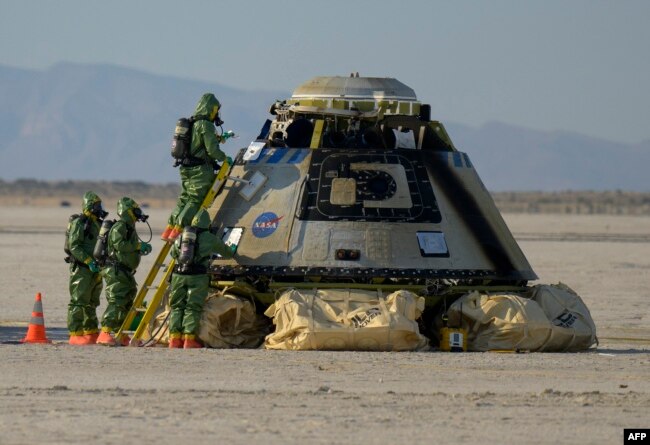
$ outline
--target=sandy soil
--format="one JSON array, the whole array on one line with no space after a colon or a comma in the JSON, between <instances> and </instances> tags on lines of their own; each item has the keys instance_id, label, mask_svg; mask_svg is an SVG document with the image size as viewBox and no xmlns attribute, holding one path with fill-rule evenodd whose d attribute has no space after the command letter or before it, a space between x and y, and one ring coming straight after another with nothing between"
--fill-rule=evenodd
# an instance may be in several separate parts
<instances>
[{"instance_id":1,"label":"sandy soil","mask_svg":"<svg viewBox=\"0 0 650 445\"><path fill-rule=\"evenodd\" d=\"M71 209L49 208L1 207L0 218L0 444L45 443L127 443L138 440L166 443L218 442L229 443L399 443L622 443L623 428L650 427L650 218L602 216L504 215L542 283L566 282L583 297L596 322L601 345L595 351L577 354L290 352L258 350L217 350L171 351L161 348L76 348L66 345L67 265L62 261L63 232ZM47 333L54 345L21 345L16 342L25 335L36 292L42 292ZM167 212L150 210L155 235L160 232ZM137 277L141 283L152 258L146 258ZM148 229L139 232L147 239Z\"/></svg>"}]
</instances>

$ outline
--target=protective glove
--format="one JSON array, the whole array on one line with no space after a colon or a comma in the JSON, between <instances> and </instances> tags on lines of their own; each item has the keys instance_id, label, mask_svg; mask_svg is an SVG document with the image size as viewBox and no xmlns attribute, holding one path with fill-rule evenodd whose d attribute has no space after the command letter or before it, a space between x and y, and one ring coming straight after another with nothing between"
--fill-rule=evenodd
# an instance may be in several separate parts
<instances>
[{"instance_id":1,"label":"protective glove","mask_svg":"<svg viewBox=\"0 0 650 445\"><path fill-rule=\"evenodd\" d=\"M236 136L234 132L229 130L225 132L219 136L219 143L225 143L228 139L236 137Z\"/></svg>"},{"instance_id":2,"label":"protective glove","mask_svg":"<svg viewBox=\"0 0 650 445\"><path fill-rule=\"evenodd\" d=\"M234 253L235 255L237 249L237 245L233 244L229 246L228 246L233 256L234 256Z\"/></svg>"},{"instance_id":3,"label":"protective glove","mask_svg":"<svg viewBox=\"0 0 650 445\"><path fill-rule=\"evenodd\" d=\"M92 260L89 264L88 262L88 266L91 272L95 273L99 273L101 270L100 266L98 265L96 261Z\"/></svg>"},{"instance_id":4,"label":"protective glove","mask_svg":"<svg viewBox=\"0 0 650 445\"><path fill-rule=\"evenodd\" d=\"M152 252L152 248L151 244L145 242L141 242L140 245L140 253L143 255L147 255Z\"/></svg>"},{"instance_id":5,"label":"protective glove","mask_svg":"<svg viewBox=\"0 0 650 445\"><path fill-rule=\"evenodd\" d=\"M231 166L235 164L234 163L233 159L229 156L227 156L226 158L227 164Z\"/></svg>"}]
</instances>

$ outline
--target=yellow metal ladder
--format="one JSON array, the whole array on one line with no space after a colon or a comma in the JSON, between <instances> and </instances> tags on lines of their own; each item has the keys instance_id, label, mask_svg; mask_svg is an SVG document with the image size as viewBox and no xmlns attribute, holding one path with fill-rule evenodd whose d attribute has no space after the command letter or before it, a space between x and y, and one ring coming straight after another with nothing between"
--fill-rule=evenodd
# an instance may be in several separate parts
<instances>
[{"instance_id":1,"label":"yellow metal ladder","mask_svg":"<svg viewBox=\"0 0 650 445\"><path fill-rule=\"evenodd\" d=\"M149 272L143 284L140 288L128 313L122 325L116 334L116 339L128 332L133 332L129 346L140 346L144 331L153 317L165 294L168 288L171 275L175 265L175 261L172 257L167 264L164 263L168 256L173 242L165 242ZM202 209L209 209L217 195L224 185L231 167L227 160L224 160L211 188L210 188L201 205ZM131 331L130 328L138 313L144 313L135 331ZM145 298L149 290L155 290L154 294L148 306L146 306ZM161 270L163 271L163 276L155 287L153 283Z\"/></svg>"}]
</instances>

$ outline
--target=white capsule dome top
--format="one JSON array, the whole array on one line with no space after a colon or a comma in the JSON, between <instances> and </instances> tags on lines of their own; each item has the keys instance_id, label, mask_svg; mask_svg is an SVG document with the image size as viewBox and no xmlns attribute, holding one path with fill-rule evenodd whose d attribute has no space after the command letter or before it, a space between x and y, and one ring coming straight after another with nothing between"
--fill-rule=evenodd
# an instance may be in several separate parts
<instances>
[{"instance_id":1,"label":"white capsule dome top","mask_svg":"<svg viewBox=\"0 0 650 445\"><path fill-rule=\"evenodd\" d=\"M313 99L379 100L418 101L413 89L393 78L362 77L320 76L303 83L294 90L291 99L296 100L307 98Z\"/></svg>"}]
</instances>

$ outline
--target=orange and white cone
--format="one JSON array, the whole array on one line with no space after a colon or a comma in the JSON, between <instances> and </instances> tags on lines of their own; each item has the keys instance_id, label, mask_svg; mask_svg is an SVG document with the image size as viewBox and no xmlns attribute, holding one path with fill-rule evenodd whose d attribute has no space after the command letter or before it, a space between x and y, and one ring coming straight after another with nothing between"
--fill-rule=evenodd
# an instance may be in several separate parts
<instances>
[{"instance_id":1,"label":"orange and white cone","mask_svg":"<svg viewBox=\"0 0 650 445\"><path fill-rule=\"evenodd\" d=\"M52 343L46 336L43 313L41 294L37 292L35 299L35 301L27 333L24 339L21 340L21 343Z\"/></svg>"}]
</instances>

